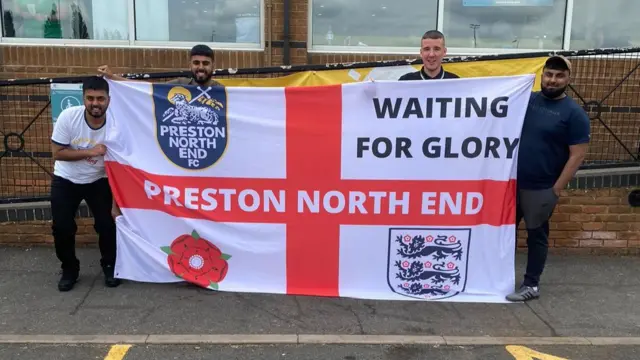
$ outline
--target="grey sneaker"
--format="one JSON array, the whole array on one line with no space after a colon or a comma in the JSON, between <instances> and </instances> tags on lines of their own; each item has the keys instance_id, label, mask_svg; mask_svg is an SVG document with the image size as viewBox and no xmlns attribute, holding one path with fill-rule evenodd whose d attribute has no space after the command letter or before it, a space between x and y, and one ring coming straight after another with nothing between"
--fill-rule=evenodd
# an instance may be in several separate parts
<instances>
[{"instance_id":1,"label":"grey sneaker","mask_svg":"<svg viewBox=\"0 0 640 360\"><path fill-rule=\"evenodd\" d=\"M539 287L523 286L516 291L506 296L506 299L510 301L526 301L538 298L540 297Z\"/></svg>"}]
</instances>

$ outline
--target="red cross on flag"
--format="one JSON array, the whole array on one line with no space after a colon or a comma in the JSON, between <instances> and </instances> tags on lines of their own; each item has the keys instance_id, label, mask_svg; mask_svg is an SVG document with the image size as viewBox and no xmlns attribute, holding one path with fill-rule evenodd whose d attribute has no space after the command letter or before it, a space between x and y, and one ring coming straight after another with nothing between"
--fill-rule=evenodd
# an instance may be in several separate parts
<instances>
[{"instance_id":1,"label":"red cross on flag","mask_svg":"<svg viewBox=\"0 0 640 360\"><path fill-rule=\"evenodd\" d=\"M389 81L356 83L330 86L273 88L205 87L137 82L110 82L112 99L108 115L106 169L115 198L124 214L116 219L118 227L116 277L135 281L167 283L185 281L221 291L296 294L394 300L424 300L501 302L514 286L515 218L515 179L519 138L535 75L520 76L401 82Z\"/></svg>"}]
</instances>

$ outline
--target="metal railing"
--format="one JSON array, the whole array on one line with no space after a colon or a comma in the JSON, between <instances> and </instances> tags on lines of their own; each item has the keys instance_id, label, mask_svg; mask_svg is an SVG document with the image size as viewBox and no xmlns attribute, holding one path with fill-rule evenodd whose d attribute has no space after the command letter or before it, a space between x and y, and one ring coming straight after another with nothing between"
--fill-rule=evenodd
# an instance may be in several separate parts
<instances>
[{"instance_id":1,"label":"metal railing","mask_svg":"<svg viewBox=\"0 0 640 360\"><path fill-rule=\"evenodd\" d=\"M583 168L599 168L640 165L640 48L601 49L555 52L566 56L573 62L574 74L568 93L586 109L591 117L592 138L588 155ZM69 77L5 80L0 81L0 203L49 200L49 186L53 165L49 140L53 128L50 93L50 84L77 83L82 82L83 76ZM304 71L317 71L419 64L420 60L393 61L255 68L215 71L215 78L253 78L278 77ZM446 58L445 63L529 58L550 56L550 52L517 54ZM166 73L126 74L128 78L158 81L189 75L188 71Z\"/></svg>"}]
</instances>

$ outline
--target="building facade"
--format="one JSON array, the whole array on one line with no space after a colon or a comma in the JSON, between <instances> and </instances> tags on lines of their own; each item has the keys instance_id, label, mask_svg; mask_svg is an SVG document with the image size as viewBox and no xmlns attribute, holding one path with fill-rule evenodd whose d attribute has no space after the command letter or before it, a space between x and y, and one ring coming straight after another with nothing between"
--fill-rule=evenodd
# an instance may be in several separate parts
<instances>
[{"instance_id":1,"label":"building facade","mask_svg":"<svg viewBox=\"0 0 640 360\"><path fill-rule=\"evenodd\" d=\"M230 68L380 60L416 57L421 36L426 30L435 28L445 32L450 55L490 54L634 46L640 42L640 2L629 0L409 0L402 1L338 0L0 0L2 35L0 39L0 78L48 77L92 73L99 64L107 63L123 72L173 71L185 69L186 49L197 43L207 43L217 51L216 68Z\"/></svg>"}]
</instances>

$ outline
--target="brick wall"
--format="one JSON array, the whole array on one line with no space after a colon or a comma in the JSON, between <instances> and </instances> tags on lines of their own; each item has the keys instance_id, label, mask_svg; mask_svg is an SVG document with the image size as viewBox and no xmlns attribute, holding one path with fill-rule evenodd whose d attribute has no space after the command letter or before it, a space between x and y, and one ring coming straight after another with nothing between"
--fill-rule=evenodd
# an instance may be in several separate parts
<instances>
[{"instance_id":1,"label":"brick wall","mask_svg":"<svg viewBox=\"0 0 640 360\"><path fill-rule=\"evenodd\" d=\"M588 110L592 118L592 142L587 160L622 160L630 158L627 151L639 154L640 114L640 71L633 71L640 61L640 54L632 54L614 59L598 60L585 58L573 59L575 71L573 83L577 93L571 93L576 98L581 97L587 101L607 99L602 104L598 121L598 109L592 105ZM580 186L578 179L563 199L552 222L554 246L565 248L589 248L638 249L638 241L633 232L638 231L639 213L627 205L626 196L631 189L619 186L638 186L638 175L625 181L612 177L606 185L602 180L599 186ZM13 196L39 196L48 194L49 177L42 169L52 170L49 141L51 131L50 112L47 108L48 85L23 87L0 87L0 129L4 133L24 133L24 153L10 153L0 160L0 197ZM133 73L183 70L187 65L189 50L20 46L0 46L0 79L68 76L80 74L94 74L98 65L109 64L116 72ZM408 55L362 54L324 54L307 52L307 0L292 0L290 10L289 64L295 65L407 59ZM264 51L215 51L217 68L259 67L285 64L283 47L285 42L283 0L272 0L271 49ZM50 239L45 209L33 209L30 219L26 213L20 222L15 222L20 212L15 212L15 219L9 221L10 213L0 214L0 243L44 243ZM80 216L80 240L93 242L91 220ZM20 144L15 137L7 140L15 148ZM625 146L620 145L611 133L612 131ZM0 133L0 146L5 139ZM270 25L266 23L265 36Z\"/></svg>"},{"instance_id":2,"label":"brick wall","mask_svg":"<svg viewBox=\"0 0 640 360\"><path fill-rule=\"evenodd\" d=\"M629 188L613 188L611 189L576 189L563 192L550 223L550 244L553 248L572 249L604 250L617 249L622 252L640 253L640 208L629 206L628 200ZM520 247L524 247L526 243L526 232L522 223L518 235L518 243Z\"/></svg>"}]
</instances>

